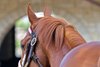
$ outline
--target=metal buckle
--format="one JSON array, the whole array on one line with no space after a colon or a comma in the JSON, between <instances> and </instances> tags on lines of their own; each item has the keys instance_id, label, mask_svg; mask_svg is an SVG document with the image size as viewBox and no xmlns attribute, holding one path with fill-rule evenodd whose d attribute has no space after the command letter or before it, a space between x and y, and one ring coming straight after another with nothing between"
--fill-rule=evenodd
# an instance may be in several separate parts
<instances>
[{"instance_id":1,"label":"metal buckle","mask_svg":"<svg viewBox=\"0 0 100 67\"><path fill-rule=\"evenodd\" d=\"M37 40L36 38L32 38L31 42L31 46L34 46Z\"/></svg>"}]
</instances>

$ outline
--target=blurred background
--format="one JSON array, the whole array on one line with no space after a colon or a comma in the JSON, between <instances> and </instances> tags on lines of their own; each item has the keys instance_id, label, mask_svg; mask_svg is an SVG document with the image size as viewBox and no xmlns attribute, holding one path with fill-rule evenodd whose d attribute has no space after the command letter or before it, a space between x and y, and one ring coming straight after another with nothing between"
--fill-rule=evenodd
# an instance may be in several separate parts
<instances>
[{"instance_id":1,"label":"blurred background","mask_svg":"<svg viewBox=\"0 0 100 67\"><path fill-rule=\"evenodd\" d=\"M28 2L30 2L33 9L36 12L37 16L40 16L44 14L42 12L45 5L50 7L52 10L52 14L56 16L57 17L61 17L65 19L75 26L80 33L85 39L87 42L94 41L100 41L100 0L0 0L0 67L17 67L18 60L20 59L21 54L20 41L24 36L24 35L28 28L30 24L29 23L27 16L27 6Z\"/></svg>"}]
</instances>

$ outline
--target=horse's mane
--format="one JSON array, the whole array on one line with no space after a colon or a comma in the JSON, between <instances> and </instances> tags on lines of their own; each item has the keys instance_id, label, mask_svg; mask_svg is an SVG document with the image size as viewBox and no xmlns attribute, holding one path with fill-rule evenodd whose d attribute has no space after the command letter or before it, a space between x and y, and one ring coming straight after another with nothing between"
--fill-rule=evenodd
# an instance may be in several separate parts
<instances>
[{"instance_id":1,"label":"horse's mane","mask_svg":"<svg viewBox=\"0 0 100 67\"><path fill-rule=\"evenodd\" d=\"M51 46L49 45L54 44L54 46L58 48L62 46L64 42L65 33L65 29L66 27L70 27L74 28L74 27L63 20L62 19L58 19L51 17L45 17L41 19L37 22L35 29L36 31L36 33L40 42L44 44L46 44L46 46Z\"/></svg>"}]
</instances>

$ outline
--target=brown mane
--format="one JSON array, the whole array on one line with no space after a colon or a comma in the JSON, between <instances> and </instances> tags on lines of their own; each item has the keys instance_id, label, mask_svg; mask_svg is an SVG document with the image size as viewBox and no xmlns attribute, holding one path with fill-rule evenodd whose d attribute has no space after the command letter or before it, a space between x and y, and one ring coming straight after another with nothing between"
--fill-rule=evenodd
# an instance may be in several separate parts
<instances>
[{"instance_id":1,"label":"brown mane","mask_svg":"<svg viewBox=\"0 0 100 67\"><path fill-rule=\"evenodd\" d=\"M54 18L50 16L48 17L44 17L37 22L35 29L37 35L40 42L44 44L48 44L45 46L49 47L51 45L49 44L54 44L55 47L59 48L60 47L64 44L65 32L65 28L69 26L73 28L75 28L73 26L69 24L68 26L68 23L63 20Z\"/></svg>"}]
</instances>

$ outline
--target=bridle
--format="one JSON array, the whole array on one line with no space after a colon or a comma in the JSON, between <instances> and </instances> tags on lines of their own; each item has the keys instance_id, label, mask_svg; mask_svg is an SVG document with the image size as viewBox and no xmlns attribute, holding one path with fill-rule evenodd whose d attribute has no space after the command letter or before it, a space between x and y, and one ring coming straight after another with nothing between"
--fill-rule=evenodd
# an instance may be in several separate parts
<instances>
[{"instance_id":1,"label":"bridle","mask_svg":"<svg viewBox=\"0 0 100 67\"><path fill-rule=\"evenodd\" d=\"M39 59L35 53L36 45L37 41L37 37L35 31L34 33L30 27L28 30L28 31L31 35L32 36L31 40L27 46L26 50L26 54L25 52L24 56L22 60L22 61L21 65L19 61L18 67L29 67L29 65L32 60L36 63L37 63L38 67L43 67L39 60Z\"/></svg>"}]
</instances>

